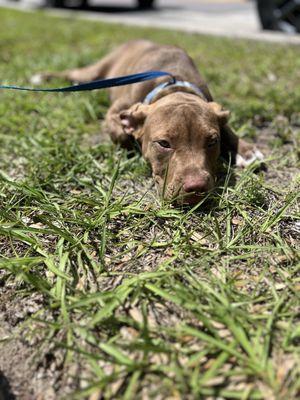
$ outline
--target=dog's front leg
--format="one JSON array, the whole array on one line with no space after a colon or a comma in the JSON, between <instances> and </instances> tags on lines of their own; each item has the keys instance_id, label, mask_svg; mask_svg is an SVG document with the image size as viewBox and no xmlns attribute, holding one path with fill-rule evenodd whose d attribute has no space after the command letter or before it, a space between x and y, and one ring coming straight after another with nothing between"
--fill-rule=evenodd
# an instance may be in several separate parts
<instances>
[{"instance_id":1,"label":"dog's front leg","mask_svg":"<svg viewBox=\"0 0 300 400\"><path fill-rule=\"evenodd\" d=\"M121 99L116 100L113 104L109 109L106 115L105 120L102 127L105 134L109 135L114 143L120 144L121 146L129 149L133 147L133 142L134 140L132 136L124 132L124 129L121 123L120 114L123 111L129 108L127 101L121 98Z\"/></svg>"},{"instance_id":2,"label":"dog's front leg","mask_svg":"<svg viewBox=\"0 0 300 400\"><path fill-rule=\"evenodd\" d=\"M230 153L234 164L239 167L245 167L249 165L256 160L262 161L264 157L254 144L249 143L242 139L238 137L228 125L226 125L222 128L221 135L221 144L222 154L226 159Z\"/></svg>"}]
</instances>

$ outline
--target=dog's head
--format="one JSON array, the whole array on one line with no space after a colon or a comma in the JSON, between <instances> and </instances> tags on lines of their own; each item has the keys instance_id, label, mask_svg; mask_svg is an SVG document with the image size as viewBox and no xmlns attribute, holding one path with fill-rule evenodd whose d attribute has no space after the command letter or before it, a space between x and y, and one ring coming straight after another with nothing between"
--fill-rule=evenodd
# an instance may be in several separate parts
<instances>
[{"instance_id":1,"label":"dog's head","mask_svg":"<svg viewBox=\"0 0 300 400\"><path fill-rule=\"evenodd\" d=\"M213 102L207 103L199 97L191 94L176 92L164 97L149 106L141 103L136 104L126 111L121 112L120 117L124 132L135 137L141 144L143 156L150 162L154 178L160 192L165 198L170 200L177 198L178 202L192 204L198 202L202 195L214 187L215 177L215 170L220 152L220 128L226 123L229 116L229 111L222 111L221 106Z\"/></svg>"}]
</instances>

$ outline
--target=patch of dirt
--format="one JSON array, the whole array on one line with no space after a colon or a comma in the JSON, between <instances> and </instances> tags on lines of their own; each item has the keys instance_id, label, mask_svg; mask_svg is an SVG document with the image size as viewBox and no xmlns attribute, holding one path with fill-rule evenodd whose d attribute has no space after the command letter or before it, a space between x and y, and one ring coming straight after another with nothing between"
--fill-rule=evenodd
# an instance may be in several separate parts
<instances>
[{"instance_id":1,"label":"patch of dirt","mask_svg":"<svg viewBox=\"0 0 300 400\"><path fill-rule=\"evenodd\" d=\"M1 299L0 308L0 400L11 400L15 399L28 400L55 400L60 396L64 396L76 389L78 383L77 378L81 364L64 365L65 357L65 351L61 349L56 349L54 342L59 341L59 337L53 336L50 340L44 335L43 325L36 321L31 321L30 326L25 323L32 314L39 315L41 320L51 322L53 318L51 314L45 307L42 295L34 293L22 295L21 287L9 288L0 287L0 294ZM19 290L16 295L16 288Z\"/></svg>"},{"instance_id":2,"label":"patch of dirt","mask_svg":"<svg viewBox=\"0 0 300 400\"><path fill-rule=\"evenodd\" d=\"M27 400L35 398L40 398L40 394L46 393L49 399L55 398L53 389L51 387L51 382L44 382L38 368L39 361L34 358L34 348L23 334L22 329L22 325L29 316L43 307L41 295L32 294L27 296L16 295L15 288L7 288L1 287L0 291L1 295L0 316L0 351L1 355L0 362L0 370L3 376L9 383L9 388L1 388L2 392L2 396L5 400L8 395L14 398Z\"/></svg>"}]
</instances>

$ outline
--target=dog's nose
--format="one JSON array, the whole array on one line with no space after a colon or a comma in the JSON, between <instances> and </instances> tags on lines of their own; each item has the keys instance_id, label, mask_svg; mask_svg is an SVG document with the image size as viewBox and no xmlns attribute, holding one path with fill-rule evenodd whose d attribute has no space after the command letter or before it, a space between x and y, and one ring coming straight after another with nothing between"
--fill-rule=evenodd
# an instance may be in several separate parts
<instances>
[{"instance_id":1,"label":"dog's nose","mask_svg":"<svg viewBox=\"0 0 300 400\"><path fill-rule=\"evenodd\" d=\"M209 178L205 176L200 176L198 177L190 177L186 178L183 184L183 188L186 193L194 192L198 193L202 193L208 191L209 189Z\"/></svg>"}]
</instances>

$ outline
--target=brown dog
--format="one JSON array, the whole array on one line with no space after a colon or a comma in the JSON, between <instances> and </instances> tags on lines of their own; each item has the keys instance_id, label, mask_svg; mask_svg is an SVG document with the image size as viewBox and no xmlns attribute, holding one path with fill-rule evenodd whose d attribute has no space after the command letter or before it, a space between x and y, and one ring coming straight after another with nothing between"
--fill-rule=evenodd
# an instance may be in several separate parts
<instances>
[{"instance_id":1,"label":"brown dog","mask_svg":"<svg viewBox=\"0 0 300 400\"><path fill-rule=\"evenodd\" d=\"M238 166L245 166L257 159L263 159L262 154L252 145L237 137L227 124L230 112L222 110L220 105L214 102L206 84L198 72L192 60L182 49L172 46L159 45L145 40L138 40L124 44L95 64L83 68L54 73L46 73L33 77L32 83L54 77L62 77L74 82L85 82L102 78L116 77L145 71L158 70L170 72L178 81L190 83L184 86L168 85L157 92L152 92L158 85L171 79L166 77L129 86L110 88L110 97L112 104L106 116L104 128L114 142L130 147L133 138L140 143L143 155L150 163L155 181L164 197L171 200L175 198L181 202L193 204L200 200L201 195L214 187L215 173L218 157L230 153Z\"/></svg>"}]
</instances>

